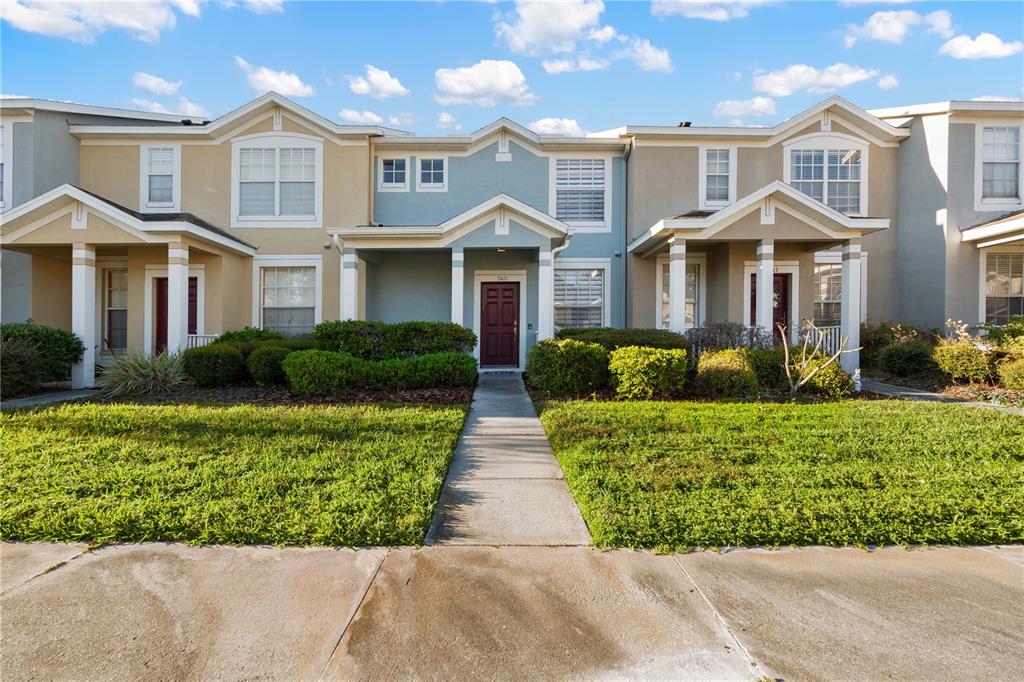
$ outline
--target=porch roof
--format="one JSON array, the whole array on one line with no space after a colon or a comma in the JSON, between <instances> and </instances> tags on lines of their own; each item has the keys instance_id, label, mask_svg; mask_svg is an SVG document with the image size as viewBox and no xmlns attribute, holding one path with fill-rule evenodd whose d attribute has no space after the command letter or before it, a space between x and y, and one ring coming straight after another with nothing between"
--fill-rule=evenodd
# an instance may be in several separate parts
<instances>
[{"instance_id":1,"label":"porch roof","mask_svg":"<svg viewBox=\"0 0 1024 682\"><path fill-rule=\"evenodd\" d=\"M981 248L1017 242L1024 243L1024 210L1018 210L976 225L961 228L961 238L963 242L974 242L977 247Z\"/></svg>"},{"instance_id":2,"label":"porch roof","mask_svg":"<svg viewBox=\"0 0 1024 682\"><path fill-rule=\"evenodd\" d=\"M674 217L664 218L653 225L642 235L629 244L627 252L649 252L673 235L694 240L707 240L721 238L720 232L747 215L760 210L764 239L777 238L773 231L776 207L795 217L821 235L822 239L838 240L856 238L868 233L889 228L890 222L888 218L848 216L810 197L782 181L775 181L744 197L727 207L712 213L705 211L694 211Z\"/></svg>"}]
</instances>

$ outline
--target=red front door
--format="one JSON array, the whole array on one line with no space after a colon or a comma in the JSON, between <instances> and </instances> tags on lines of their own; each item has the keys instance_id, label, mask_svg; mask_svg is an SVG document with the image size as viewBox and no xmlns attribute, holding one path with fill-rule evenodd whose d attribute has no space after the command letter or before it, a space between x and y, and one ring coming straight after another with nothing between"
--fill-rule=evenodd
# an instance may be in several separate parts
<instances>
[{"instance_id":1,"label":"red front door","mask_svg":"<svg viewBox=\"0 0 1024 682\"><path fill-rule=\"evenodd\" d=\"M155 278L155 353L166 351L168 334L168 279L165 277ZM188 334L197 334L197 277L188 277Z\"/></svg>"},{"instance_id":2,"label":"red front door","mask_svg":"<svg viewBox=\"0 0 1024 682\"><path fill-rule=\"evenodd\" d=\"M781 340L779 326L789 326L790 274L781 274L775 273L773 279L773 299L772 332L777 341ZM751 289L750 302L750 325L756 324L756 282L757 274L752 274L750 284Z\"/></svg>"},{"instance_id":3,"label":"red front door","mask_svg":"<svg viewBox=\"0 0 1024 682\"><path fill-rule=\"evenodd\" d=\"M506 366L515 367L519 365L519 282L495 282L481 284L481 319L480 360L481 366Z\"/></svg>"}]
</instances>

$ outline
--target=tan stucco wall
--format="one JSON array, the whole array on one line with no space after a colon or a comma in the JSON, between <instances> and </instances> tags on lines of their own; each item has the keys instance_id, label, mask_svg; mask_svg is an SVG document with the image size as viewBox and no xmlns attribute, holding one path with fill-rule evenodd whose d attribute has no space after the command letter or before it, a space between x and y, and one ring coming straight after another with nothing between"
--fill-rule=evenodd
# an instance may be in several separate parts
<instances>
[{"instance_id":1,"label":"tan stucco wall","mask_svg":"<svg viewBox=\"0 0 1024 682\"><path fill-rule=\"evenodd\" d=\"M31 316L33 320L41 324L66 329L71 329L71 298L72 286L71 250L68 246L65 256L56 257L34 254L32 261L32 305Z\"/></svg>"},{"instance_id":2,"label":"tan stucco wall","mask_svg":"<svg viewBox=\"0 0 1024 682\"><path fill-rule=\"evenodd\" d=\"M140 151L137 142L112 145L82 145L80 156L80 181L83 189L94 193L131 209L138 210L139 196Z\"/></svg>"}]
</instances>

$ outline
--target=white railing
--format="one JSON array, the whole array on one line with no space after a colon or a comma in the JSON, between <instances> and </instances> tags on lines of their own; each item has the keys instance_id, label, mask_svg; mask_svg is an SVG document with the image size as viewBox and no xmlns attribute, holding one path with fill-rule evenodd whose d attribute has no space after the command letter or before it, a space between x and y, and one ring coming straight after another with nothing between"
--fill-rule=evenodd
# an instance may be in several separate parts
<instances>
[{"instance_id":1,"label":"white railing","mask_svg":"<svg viewBox=\"0 0 1024 682\"><path fill-rule=\"evenodd\" d=\"M839 350L841 339L841 326L816 327L817 336L814 335L815 329L807 327L802 330L800 341L802 343L805 337L809 338L808 344L810 348L814 349L820 337L821 341L820 351L830 356Z\"/></svg>"},{"instance_id":2,"label":"white railing","mask_svg":"<svg viewBox=\"0 0 1024 682\"><path fill-rule=\"evenodd\" d=\"M214 334L189 334L187 337L187 348L198 348L212 343L218 336Z\"/></svg>"}]
</instances>

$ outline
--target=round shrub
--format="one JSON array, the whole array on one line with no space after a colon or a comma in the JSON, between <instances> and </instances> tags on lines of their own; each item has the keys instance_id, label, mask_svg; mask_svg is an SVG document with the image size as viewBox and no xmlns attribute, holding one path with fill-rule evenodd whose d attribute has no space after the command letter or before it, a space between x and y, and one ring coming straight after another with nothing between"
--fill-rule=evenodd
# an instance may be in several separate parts
<instances>
[{"instance_id":1,"label":"round shrub","mask_svg":"<svg viewBox=\"0 0 1024 682\"><path fill-rule=\"evenodd\" d=\"M200 387L218 387L232 385L244 381L247 375L245 360L241 351L231 343L219 343L186 350L182 355L183 368L187 377Z\"/></svg>"},{"instance_id":2,"label":"round shrub","mask_svg":"<svg viewBox=\"0 0 1024 682\"><path fill-rule=\"evenodd\" d=\"M225 343L250 343L254 344L262 341L275 340L283 340L284 338L278 331L263 329L249 326L239 330L226 331L214 340L214 344Z\"/></svg>"},{"instance_id":3,"label":"round shrub","mask_svg":"<svg viewBox=\"0 0 1024 682\"><path fill-rule=\"evenodd\" d=\"M0 326L0 339L21 339L36 349L39 377L40 382L65 381L69 379L72 365L81 360L85 350L84 344L75 334L69 331L34 323L30 320L24 323L5 323Z\"/></svg>"},{"instance_id":4,"label":"round shrub","mask_svg":"<svg viewBox=\"0 0 1024 682\"><path fill-rule=\"evenodd\" d=\"M558 331L557 338L562 339L571 338L580 341L599 344L609 352L626 346L666 349L681 349L690 352L691 345L684 335L664 329L626 329L604 328L566 328Z\"/></svg>"},{"instance_id":5,"label":"round shrub","mask_svg":"<svg viewBox=\"0 0 1024 682\"><path fill-rule=\"evenodd\" d=\"M609 371L611 382L620 398L631 400L646 400L656 397L668 397L679 394L684 384L688 370L687 353L685 349L665 349L631 346L614 349L609 355Z\"/></svg>"},{"instance_id":6,"label":"round shrub","mask_svg":"<svg viewBox=\"0 0 1024 682\"><path fill-rule=\"evenodd\" d=\"M755 373L760 388L781 390L789 388L789 382L785 369L785 352L781 345L771 348L760 348L748 349L746 353Z\"/></svg>"},{"instance_id":7,"label":"round shrub","mask_svg":"<svg viewBox=\"0 0 1024 682\"><path fill-rule=\"evenodd\" d=\"M936 365L932 358L933 348L926 342L919 340L909 340L901 342L893 343L884 347L877 355L877 366L884 371L897 376L908 377L920 376L934 370Z\"/></svg>"},{"instance_id":8,"label":"round shrub","mask_svg":"<svg viewBox=\"0 0 1024 682\"><path fill-rule=\"evenodd\" d=\"M286 377L282 365L285 358L294 351L284 346L265 344L254 349L248 356L246 363L250 378L259 386L272 386L286 383Z\"/></svg>"},{"instance_id":9,"label":"round shrub","mask_svg":"<svg viewBox=\"0 0 1024 682\"><path fill-rule=\"evenodd\" d=\"M715 398L721 397L734 398L755 395L758 390L757 376L746 349L727 349L716 351L704 351L699 360L697 366L696 388L703 395Z\"/></svg>"},{"instance_id":10,"label":"round shrub","mask_svg":"<svg viewBox=\"0 0 1024 682\"><path fill-rule=\"evenodd\" d=\"M16 338L0 337L0 398L7 399L28 395L36 392L40 388L41 378L39 352L33 344L24 338Z\"/></svg>"},{"instance_id":11,"label":"round shrub","mask_svg":"<svg viewBox=\"0 0 1024 682\"><path fill-rule=\"evenodd\" d=\"M852 378L842 369L837 360L818 370L806 385L808 391L815 394L835 399L848 397L852 394L854 386ZM810 369L818 367L827 362L828 358L821 357L810 360Z\"/></svg>"},{"instance_id":12,"label":"round shrub","mask_svg":"<svg viewBox=\"0 0 1024 682\"><path fill-rule=\"evenodd\" d=\"M1014 361L1006 362L1001 365L998 370L999 382L1003 388L1014 390L1024 390L1024 359L1020 359Z\"/></svg>"},{"instance_id":13,"label":"round shrub","mask_svg":"<svg viewBox=\"0 0 1024 682\"><path fill-rule=\"evenodd\" d=\"M977 382L985 382L990 374L989 364L984 351L969 340L945 341L933 349L933 358L940 370L954 381Z\"/></svg>"},{"instance_id":14,"label":"round shrub","mask_svg":"<svg viewBox=\"0 0 1024 682\"><path fill-rule=\"evenodd\" d=\"M572 339L554 340L548 339L536 343L528 355L525 378L528 386L539 393L552 397L576 396L590 394L608 385L608 354L599 344L582 342Z\"/></svg>"},{"instance_id":15,"label":"round shrub","mask_svg":"<svg viewBox=\"0 0 1024 682\"><path fill-rule=\"evenodd\" d=\"M130 351L104 370L103 377L104 386L103 395L107 397L117 397L139 395L150 395L170 392L181 385L185 380L182 355L162 353L153 356L139 351Z\"/></svg>"}]
</instances>

